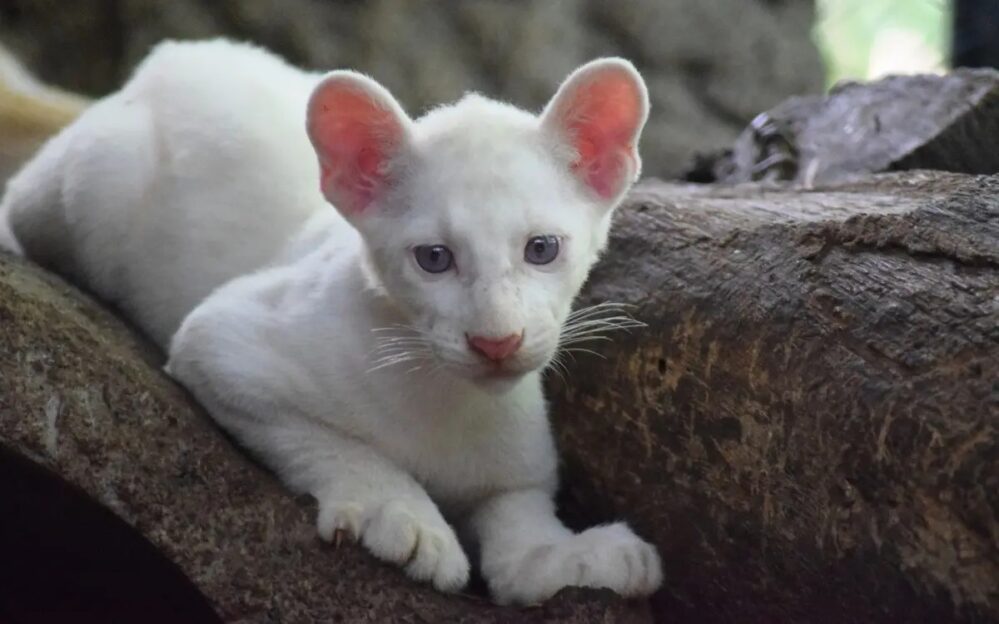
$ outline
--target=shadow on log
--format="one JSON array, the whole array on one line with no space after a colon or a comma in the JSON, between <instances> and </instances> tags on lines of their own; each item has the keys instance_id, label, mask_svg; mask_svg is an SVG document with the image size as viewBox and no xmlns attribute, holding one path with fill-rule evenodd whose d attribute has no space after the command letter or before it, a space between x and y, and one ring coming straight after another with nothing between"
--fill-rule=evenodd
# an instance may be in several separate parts
<instances>
[{"instance_id":1,"label":"shadow on log","mask_svg":"<svg viewBox=\"0 0 999 624\"><path fill-rule=\"evenodd\" d=\"M159 369L160 355L137 338L126 326L87 297L38 268L0 253L0 442L61 474L136 528L185 572L226 621L246 623L311 622L491 622L642 623L650 620L647 602L626 603L609 592L566 590L541 607L526 609L498 608L477 595L447 596L405 578L396 568L378 563L355 544L335 550L322 543L315 533L313 501L292 498L270 474L248 461ZM0 552L0 576L17 572L18 561ZM65 531L76 531L80 540L94 537L68 518Z\"/></svg>"},{"instance_id":2,"label":"shadow on log","mask_svg":"<svg viewBox=\"0 0 999 624\"><path fill-rule=\"evenodd\" d=\"M551 383L560 444L570 477L566 500L599 500L593 492L610 495L594 519L625 516L660 547L668 579L655 604L664 621L731 622L973 622L999 619L999 178L917 172L873 177L833 187L804 190L760 186L700 187L647 182L636 189L619 214L606 257L593 273L580 303L629 302L648 329L597 346L606 359L582 358L570 370L571 386Z\"/></svg>"}]
</instances>

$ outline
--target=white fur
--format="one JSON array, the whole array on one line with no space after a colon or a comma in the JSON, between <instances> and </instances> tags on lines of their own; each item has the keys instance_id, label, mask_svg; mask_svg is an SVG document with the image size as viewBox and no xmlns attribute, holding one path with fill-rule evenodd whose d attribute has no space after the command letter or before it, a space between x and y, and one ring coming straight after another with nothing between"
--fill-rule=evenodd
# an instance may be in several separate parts
<instances>
[{"instance_id":1,"label":"white fur","mask_svg":"<svg viewBox=\"0 0 999 624\"><path fill-rule=\"evenodd\" d=\"M27 159L34 147L41 144L47 134L62 126L88 104L85 99L41 83L26 69L4 45L0 42L0 180L4 180L16 164ZM7 212L0 204L0 248L16 254L23 253L10 227Z\"/></svg>"},{"instance_id":2,"label":"white fur","mask_svg":"<svg viewBox=\"0 0 999 624\"><path fill-rule=\"evenodd\" d=\"M22 255L23 252L9 225L6 211L0 210L0 250L4 250L16 255Z\"/></svg>"},{"instance_id":3,"label":"white fur","mask_svg":"<svg viewBox=\"0 0 999 624\"><path fill-rule=\"evenodd\" d=\"M557 460L539 373L553 358L574 297L605 242L612 209L638 172L637 154L621 193L607 202L595 198L569 171L573 150L555 129L560 122L473 95L411 122L391 100L386 105L405 127L405 144L390 164L396 181L370 210L343 218L321 197L316 159L305 130L306 105L321 76L297 71L258 49L219 42L160 45L121 91L105 99L54 141L14 180L3 204L27 253L69 273L121 308L164 347L173 336L168 371L190 389L218 422L272 466L292 489L313 494L319 502L318 529L324 540L346 531L374 553L443 590L459 590L468 580L469 561L452 525L478 550L485 578L498 602L536 603L568 585L607 587L626 595L648 595L662 582L658 554L621 523L573 534L554 517ZM502 378L466 345L465 335L501 336L523 330L525 339ZM454 251L457 270L435 275L420 270L412 256L413 245L445 243ZM523 246L532 235L562 236L562 252L550 266L528 265ZM597 71L629 72L645 97L641 80L626 61L604 59L581 69L574 77ZM363 75L337 72L375 98L391 97Z\"/></svg>"},{"instance_id":4,"label":"white fur","mask_svg":"<svg viewBox=\"0 0 999 624\"><path fill-rule=\"evenodd\" d=\"M162 43L139 67L123 89L88 108L80 118L54 138L9 182L0 213L9 212L10 224L26 254L79 281L120 308L164 348L186 314L219 284L258 268L273 258L312 212L328 208L316 185L315 156L304 135L302 113L317 77L299 72L263 50L216 41L194 44Z\"/></svg>"}]
</instances>

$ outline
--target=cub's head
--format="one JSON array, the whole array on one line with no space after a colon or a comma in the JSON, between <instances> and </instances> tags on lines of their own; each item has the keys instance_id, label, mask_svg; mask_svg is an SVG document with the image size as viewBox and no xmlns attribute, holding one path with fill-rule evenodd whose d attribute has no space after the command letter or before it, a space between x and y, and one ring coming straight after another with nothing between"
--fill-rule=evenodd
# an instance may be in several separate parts
<instances>
[{"instance_id":1,"label":"cub's head","mask_svg":"<svg viewBox=\"0 0 999 624\"><path fill-rule=\"evenodd\" d=\"M640 173L639 137L648 115L648 95L643 81L630 62L605 58L582 66L568 77L539 116L473 94L412 121L384 88L363 75L347 71L332 71L316 88L309 103L307 129L319 159L323 194L364 237L372 280L404 315L404 325L380 335L375 365L425 366L487 383L513 379L550 363L560 344L560 333L569 316L571 304L607 239L611 213Z\"/></svg>"}]
</instances>

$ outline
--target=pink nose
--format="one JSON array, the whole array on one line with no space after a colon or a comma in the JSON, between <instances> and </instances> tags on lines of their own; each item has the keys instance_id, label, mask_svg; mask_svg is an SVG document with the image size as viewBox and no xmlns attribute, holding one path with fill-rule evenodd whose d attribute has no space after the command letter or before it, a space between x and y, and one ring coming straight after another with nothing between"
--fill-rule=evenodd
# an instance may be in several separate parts
<instances>
[{"instance_id":1,"label":"pink nose","mask_svg":"<svg viewBox=\"0 0 999 624\"><path fill-rule=\"evenodd\" d=\"M523 338L523 332L517 334L513 334L500 338L490 338L479 336L471 336L467 338L470 348L489 360L497 362L501 361L512 355L520 348Z\"/></svg>"}]
</instances>

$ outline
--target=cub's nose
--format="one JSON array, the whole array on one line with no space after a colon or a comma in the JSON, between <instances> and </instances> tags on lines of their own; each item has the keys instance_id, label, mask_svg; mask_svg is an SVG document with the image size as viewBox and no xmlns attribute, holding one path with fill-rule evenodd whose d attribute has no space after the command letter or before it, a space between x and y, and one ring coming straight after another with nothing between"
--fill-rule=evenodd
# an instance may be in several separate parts
<instances>
[{"instance_id":1,"label":"cub's nose","mask_svg":"<svg viewBox=\"0 0 999 624\"><path fill-rule=\"evenodd\" d=\"M513 355L521 346L523 339L523 330L520 333L498 338L479 336L468 336L467 340L470 348L490 361L499 362Z\"/></svg>"}]
</instances>

